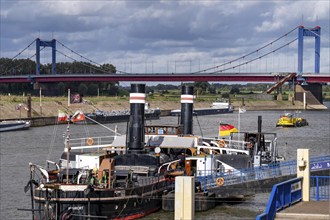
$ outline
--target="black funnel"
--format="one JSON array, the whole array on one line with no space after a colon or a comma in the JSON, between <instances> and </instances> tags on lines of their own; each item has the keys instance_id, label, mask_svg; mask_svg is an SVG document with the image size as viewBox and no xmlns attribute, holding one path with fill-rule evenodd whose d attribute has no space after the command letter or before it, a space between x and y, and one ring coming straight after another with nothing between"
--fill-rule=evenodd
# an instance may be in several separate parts
<instances>
[{"instance_id":1,"label":"black funnel","mask_svg":"<svg viewBox=\"0 0 330 220\"><path fill-rule=\"evenodd\" d=\"M130 103L130 117L129 121L128 144L128 153L139 153L143 152L145 139L144 134L144 123L145 95L145 84L131 84Z\"/></svg>"},{"instance_id":2,"label":"black funnel","mask_svg":"<svg viewBox=\"0 0 330 220\"><path fill-rule=\"evenodd\" d=\"M193 92L194 90L192 86L188 86L184 85L182 86L181 101L181 120L180 124L183 125L183 129L182 134L187 135L191 135L193 132Z\"/></svg>"}]
</instances>

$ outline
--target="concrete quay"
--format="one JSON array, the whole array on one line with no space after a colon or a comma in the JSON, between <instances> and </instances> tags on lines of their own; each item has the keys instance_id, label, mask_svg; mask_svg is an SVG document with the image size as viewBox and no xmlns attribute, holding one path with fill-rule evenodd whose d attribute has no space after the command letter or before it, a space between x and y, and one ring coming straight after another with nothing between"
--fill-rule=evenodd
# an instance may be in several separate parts
<instances>
[{"instance_id":1,"label":"concrete quay","mask_svg":"<svg viewBox=\"0 0 330 220\"><path fill-rule=\"evenodd\" d=\"M330 218L330 205L329 201L311 201L307 202L301 202L294 205L276 213L276 215L275 219L297 219L304 220L302 219L319 220L329 220Z\"/></svg>"}]
</instances>

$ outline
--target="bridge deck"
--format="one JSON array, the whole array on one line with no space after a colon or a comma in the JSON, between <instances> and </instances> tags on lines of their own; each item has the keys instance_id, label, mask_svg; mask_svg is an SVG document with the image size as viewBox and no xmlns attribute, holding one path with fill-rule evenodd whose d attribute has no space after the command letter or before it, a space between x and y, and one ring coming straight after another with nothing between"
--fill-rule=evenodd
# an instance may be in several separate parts
<instances>
[{"instance_id":1,"label":"bridge deck","mask_svg":"<svg viewBox=\"0 0 330 220\"><path fill-rule=\"evenodd\" d=\"M202 74L200 73L196 74L192 73L166 73L140 74L136 73L114 74L75 74L37 75L30 74L28 75L5 75L0 72L0 83L42 83L65 82L110 82L125 81L162 82L166 81L171 82L198 81L209 81L218 82L222 81L229 82L267 82L274 83L292 73L244 73L240 72L240 73L235 72L233 73L206 73ZM309 83L325 83L330 82L330 76L328 72L324 74L302 74L302 77Z\"/></svg>"},{"instance_id":2,"label":"bridge deck","mask_svg":"<svg viewBox=\"0 0 330 220\"><path fill-rule=\"evenodd\" d=\"M329 201L310 201L308 202L301 202L296 204L281 211L276 213L276 218L274 219L326 219L330 219L330 205Z\"/></svg>"}]
</instances>

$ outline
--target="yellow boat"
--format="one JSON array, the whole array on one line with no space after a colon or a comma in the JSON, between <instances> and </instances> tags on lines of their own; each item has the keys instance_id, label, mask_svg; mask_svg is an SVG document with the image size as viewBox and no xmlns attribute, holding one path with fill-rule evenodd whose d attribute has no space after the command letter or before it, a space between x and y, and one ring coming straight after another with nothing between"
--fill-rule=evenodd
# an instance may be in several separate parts
<instances>
[{"instance_id":1,"label":"yellow boat","mask_svg":"<svg viewBox=\"0 0 330 220\"><path fill-rule=\"evenodd\" d=\"M297 127L306 126L308 125L308 121L307 123L306 119L299 117L293 117L295 116L291 113L286 113L279 118L281 119L278 119L276 126L289 127Z\"/></svg>"}]
</instances>

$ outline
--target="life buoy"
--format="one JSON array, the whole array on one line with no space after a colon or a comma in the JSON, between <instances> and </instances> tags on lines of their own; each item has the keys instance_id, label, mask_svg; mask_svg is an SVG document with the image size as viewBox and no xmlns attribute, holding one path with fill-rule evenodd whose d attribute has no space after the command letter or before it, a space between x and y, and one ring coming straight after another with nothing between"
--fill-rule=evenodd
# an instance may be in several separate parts
<instances>
[{"instance_id":1,"label":"life buoy","mask_svg":"<svg viewBox=\"0 0 330 220\"><path fill-rule=\"evenodd\" d=\"M89 145L93 145L94 144L94 140L92 138L88 138L86 141L87 144Z\"/></svg>"},{"instance_id":2,"label":"life buoy","mask_svg":"<svg viewBox=\"0 0 330 220\"><path fill-rule=\"evenodd\" d=\"M225 141L222 139L218 141L219 148L220 147L225 147Z\"/></svg>"},{"instance_id":3,"label":"life buoy","mask_svg":"<svg viewBox=\"0 0 330 220\"><path fill-rule=\"evenodd\" d=\"M221 177L220 177L216 179L216 183L218 186L222 186L224 183L224 179Z\"/></svg>"}]
</instances>

